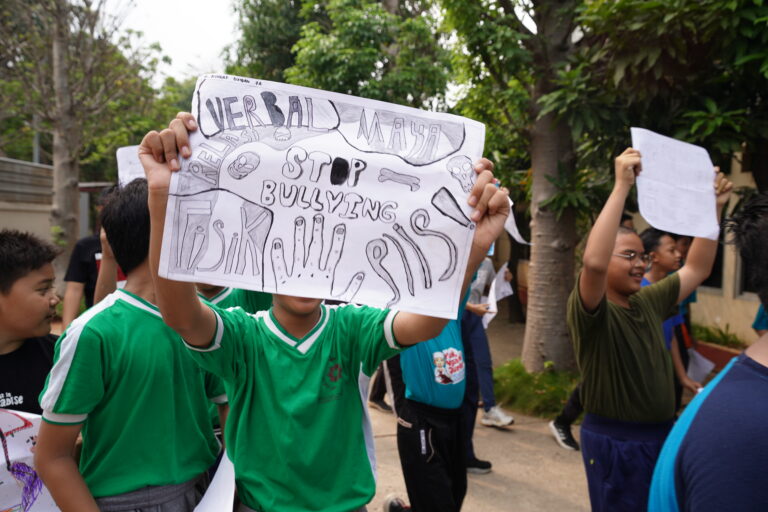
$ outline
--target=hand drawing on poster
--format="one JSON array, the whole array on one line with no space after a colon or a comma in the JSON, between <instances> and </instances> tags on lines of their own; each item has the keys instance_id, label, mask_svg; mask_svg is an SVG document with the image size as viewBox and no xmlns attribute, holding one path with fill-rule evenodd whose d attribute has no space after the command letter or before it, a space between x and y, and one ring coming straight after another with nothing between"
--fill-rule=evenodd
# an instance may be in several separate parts
<instances>
[{"instance_id":1,"label":"hand drawing on poster","mask_svg":"<svg viewBox=\"0 0 768 512\"><path fill-rule=\"evenodd\" d=\"M2 446L3 458L0 465L0 511L6 512L50 512L59 510L48 492L44 487L42 481L34 468L33 459L33 452L37 437L41 417L36 415L4 409L0 409L0 442Z\"/></svg>"},{"instance_id":2,"label":"hand drawing on poster","mask_svg":"<svg viewBox=\"0 0 768 512\"><path fill-rule=\"evenodd\" d=\"M169 279L225 285L304 297L333 298L451 318L455 316L474 227L466 200L476 177L472 164L483 154L484 125L465 118L283 84L223 75L209 75L199 78L192 103L199 130L190 135L193 157L182 161L182 168L172 179L159 274Z\"/></svg>"}]
</instances>

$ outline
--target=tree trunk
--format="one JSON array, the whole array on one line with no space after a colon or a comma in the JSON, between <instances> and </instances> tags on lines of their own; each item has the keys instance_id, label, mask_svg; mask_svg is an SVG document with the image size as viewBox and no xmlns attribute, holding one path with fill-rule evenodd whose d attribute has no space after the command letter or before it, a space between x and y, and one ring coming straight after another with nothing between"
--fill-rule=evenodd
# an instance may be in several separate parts
<instances>
[{"instance_id":1,"label":"tree trunk","mask_svg":"<svg viewBox=\"0 0 768 512\"><path fill-rule=\"evenodd\" d=\"M563 173L574 173L575 159L570 128L550 114L539 117L538 102L541 97L555 89L554 80L558 68L566 62L572 47L570 42L576 8L575 0L534 1L537 31L532 49L536 80L532 96L532 107L534 122L531 132L531 156L533 176L531 210L531 234L532 248L528 279L529 285L526 330L522 355L523 364L529 372L543 371L547 361L551 361L556 369L571 369L576 366L566 323L566 309L567 299L574 285L574 259L576 240L575 214L567 209L558 220L555 213L539 207L541 203L558 193L557 187L547 178L556 178Z\"/></svg>"},{"instance_id":2,"label":"tree trunk","mask_svg":"<svg viewBox=\"0 0 768 512\"><path fill-rule=\"evenodd\" d=\"M575 215L568 210L557 220L555 213L539 208L539 203L553 196L558 190L546 177L557 177L559 169L573 170L573 157L569 127L557 123L550 115L535 121L532 133L532 159L533 177L532 200L532 246L528 280L528 298L526 328L522 356L523 363L528 372L543 371L545 361L552 361L556 369L573 369L574 358L566 323L566 302L574 284Z\"/></svg>"},{"instance_id":3,"label":"tree trunk","mask_svg":"<svg viewBox=\"0 0 768 512\"><path fill-rule=\"evenodd\" d=\"M53 207L51 213L51 225L58 233L55 241L62 246L63 252L54 262L59 291L63 290L63 279L70 256L79 234L79 193L78 189L79 167L77 159L77 150L80 146L78 138L79 131L76 119L73 112L68 73L68 21L66 0L57 0L57 15L54 21L54 31L52 45L52 62L55 103L55 111L53 133Z\"/></svg>"}]
</instances>

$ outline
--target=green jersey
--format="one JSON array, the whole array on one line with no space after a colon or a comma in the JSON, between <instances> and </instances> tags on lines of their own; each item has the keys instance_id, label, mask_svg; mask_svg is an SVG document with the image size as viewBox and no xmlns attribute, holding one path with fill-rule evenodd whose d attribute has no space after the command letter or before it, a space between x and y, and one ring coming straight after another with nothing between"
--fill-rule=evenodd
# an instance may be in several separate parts
<instances>
[{"instance_id":1,"label":"green jersey","mask_svg":"<svg viewBox=\"0 0 768 512\"><path fill-rule=\"evenodd\" d=\"M223 309L235 307L239 307L248 313L255 313L268 310L272 304L272 294L249 290L226 287L209 299L202 294L198 292L198 297L204 301ZM217 432L220 427L219 413L218 409L215 405L211 404L209 411L212 423Z\"/></svg>"},{"instance_id":2,"label":"green jersey","mask_svg":"<svg viewBox=\"0 0 768 512\"><path fill-rule=\"evenodd\" d=\"M674 418L675 408L672 361L665 344L662 323L675 310L680 288L679 274L674 274L652 285L645 287L629 298L630 308L624 308L604 298L596 310L590 313L585 310L579 295L578 282L568 301L567 320L574 346L578 364L582 374L581 395L585 411L608 418L631 422L665 422Z\"/></svg>"},{"instance_id":3,"label":"green jersey","mask_svg":"<svg viewBox=\"0 0 768 512\"><path fill-rule=\"evenodd\" d=\"M208 401L226 403L222 380L197 366L182 345L178 335L163 323L159 310L155 306L124 290L117 290L72 323L56 343L53 366L40 398L44 421L55 424L82 424L83 447L80 462L80 472L94 497L105 497L136 490L143 487L183 483L200 475L212 465L219 450L208 416Z\"/></svg>"},{"instance_id":4,"label":"green jersey","mask_svg":"<svg viewBox=\"0 0 768 512\"><path fill-rule=\"evenodd\" d=\"M381 361L396 354L399 348L394 339L392 328L395 312L366 307L322 305L319 323L303 338L296 339L282 329L270 311L249 315L239 309L223 310L212 306L217 318L217 326L213 343L207 348L188 346L200 366L225 379L231 407L225 430L226 449L234 464L239 498L249 507L258 511L349 511L362 507L371 500L375 490L375 454L370 420L365 405L369 380Z\"/></svg>"},{"instance_id":5,"label":"green jersey","mask_svg":"<svg viewBox=\"0 0 768 512\"><path fill-rule=\"evenodd\" d=\"M225 309L233 307L240 307L248 313L254 313L267 310L272 306L272 295L268 293L227 287L209 299L198 292L198 296L204 300L221 308Z\"/></svg>"}]
</instances>

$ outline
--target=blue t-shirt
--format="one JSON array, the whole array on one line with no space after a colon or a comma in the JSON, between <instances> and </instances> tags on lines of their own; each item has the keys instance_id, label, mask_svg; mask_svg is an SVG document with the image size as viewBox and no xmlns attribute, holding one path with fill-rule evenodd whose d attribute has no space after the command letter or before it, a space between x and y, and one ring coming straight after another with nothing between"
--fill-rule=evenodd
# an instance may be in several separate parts
<instances>
[{"instance_id":1,"label":"blue t-shirt","mask_svg":"<svg viewBox=\"0 0 768 512\"><path fill-rule=\"evenodd\" d=\"M405 388L405 397L424 404L445 409L456 409L461 405L465 391L465 364L460 322L469 294L467 293L461 303L457 319L449 321L438 336L430 340L419 343L401 352L400 361Z\"/></svg>"},{"instance_id":2,"label":"blue t-shirt","mask_svg":"<svg viewBox=\"0 0 768 512\"><path fill-rule=\"evenodd\" d=\"M666 347L669 350L671 347L671 341L674 335L674 330L676 326L684 323L684 319L682 315L678 311L678 313L670 317L664 321L662 325L663 327L664 336ZM651 285L652 283L644 277L643 278L641 284L643 287Z\"/></svg>"},{"instance_id":3,"label":"blue t-shirt","mask_svg":"<svg viewBox=\"0 0 768 512\"><path fill-rule=\"evenodd\" d=\"M649 512L687 511L706 512L730 512L768 510L768 486L765 481L765 470L768 459L768 444L765 440L765 429L768 424L768 408L765 403L768 392L768 368L743 354L732 360L721 373L701 391L686 408L667 438L655 468L649 498Z\"/></svg>"},{"instance_id":4,"label":"blue t-shirt","mask_svg":"<svg viewBox=\"0 0 768 512\"><path fill-rule=\"evenodd\" d=\"M758 310L754 321L751 327L755 330L768 330L768 315L764 306L761 304Z\"/></svg>"},{"instance_id":5,"label":"blue t-shirt","mask_svg":"<svg viewBox=\"0 0 768 512\"><path fill-rule=\"evenodd\" d=\"M682 316L686 315L688 311L689 304L697 302L697 292L695 289L693 292L679 303L680 313Z\"/></svg>"}]
</instances>

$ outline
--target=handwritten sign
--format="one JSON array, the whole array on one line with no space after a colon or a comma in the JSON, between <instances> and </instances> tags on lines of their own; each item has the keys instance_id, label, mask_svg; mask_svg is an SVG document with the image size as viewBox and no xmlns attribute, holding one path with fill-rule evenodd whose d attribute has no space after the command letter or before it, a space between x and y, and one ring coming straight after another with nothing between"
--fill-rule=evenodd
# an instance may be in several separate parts
<instances>
[{"instance_id":1,"label":"handwritten sign","mask_svg":"<svg viewBox=\"0 0 768 512\"><path fill-rule=\"evenodd\" d=\"M456 317L460 290L474 228L466 201L476 176L472 165L483 153L484 125L465 118L285 84L223 75L207 75L198 79L192 107L200 128L190 138L193 154L172 177L159 274L169 279L217 284L297 296L338 299L448 318Z\"/></svg>"},{"instance_id":2,"label":"handwritten sign","mask_svg":"<svg viewBox=\"0 0 768 512\"><path fill-rule=\"evenodd\" d=\"M2 445L3 458L0 464L0 512L48 512L59 511L53 500L36 471L33 462L33 449L36 443L41 417L36 415L5 409L0 409L0 441Z\"/></svg>"},{"instance_id":3,"label":"handwritten sign","mask_svg":"<svg viewBox=\"0 0 768 512\"><path fill-rule=\"evenodd\" d=\"M649 130L638 128L631 128L632 143L634 148L640 151L642 160L642 171L637 178L638 202L641 215L652 226L661 230L673 233L718 240L719 226L716 208L716 197L713 186L715 175L713 171L713 165L707 152L704 148L657 134Z\"/></svg>"}]
</instances>

